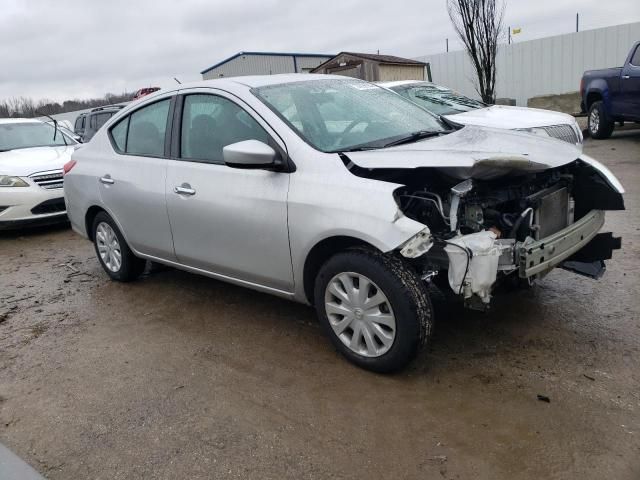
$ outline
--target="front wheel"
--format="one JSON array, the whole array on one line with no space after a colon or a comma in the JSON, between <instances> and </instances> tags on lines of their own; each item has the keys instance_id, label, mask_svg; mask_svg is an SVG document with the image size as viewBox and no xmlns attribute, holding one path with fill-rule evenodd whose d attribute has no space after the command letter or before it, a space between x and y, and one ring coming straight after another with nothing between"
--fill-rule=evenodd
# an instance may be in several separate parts
<instances>
[{"instance_id":1,"label":"front wheel","mask_svg":"<svg viewBox=\"0 0 640 480\"><path fill-rule=\"evenodd\" d=\"M425 345L431 331L433 314L431 303L425 286L418 276L398 257L364 249L355 249L339 253L329 259L321 269L316 279L314 296L317 313L321 324L334 345L349 361L363 368L382 373L396 371L407 365L417 354L421 347Z\"/></svg>"},{"instance_id":2,"label":"front wheel","mask_svg":"<svg viewBox=\"0 0 640 480\"><path fill-rule=\"evenodd\" d=\"M106 273L114 280L125 282L134 280L142 274L146 265L146 261L135 256L129 247L114 221L106 212L100 212L96 216L93 222L93 240L96 253L101 264Z\"/></svg>"},{"instance_id":3,"label":"front wheel","mask_svg":"<svg viewBox=\"0 0 640 480\"><path fill-rule=\"evenodd\" d=\"M602 101L596 101L590 106L588 117L588 128L590 136L595 139L605 139L610 137L614 129L614 122L607 119L606 112Z\"/></svg>"}]
</instances>

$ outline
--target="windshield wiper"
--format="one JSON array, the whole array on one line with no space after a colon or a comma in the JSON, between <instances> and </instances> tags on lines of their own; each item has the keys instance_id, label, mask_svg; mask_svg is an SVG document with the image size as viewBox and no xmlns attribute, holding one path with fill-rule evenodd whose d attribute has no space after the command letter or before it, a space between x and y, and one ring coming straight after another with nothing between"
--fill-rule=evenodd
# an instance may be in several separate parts
<instances>
[{"instance_id":1,"label":"windshield wiper","mask_svg":"<svg viewBox=\"0 0 640 480\"><path fill-rule=\"evenodd\" d=\"M53 140L55 143L59 129L57 120L53 119L54 118L48 115L37 112L35 113L39 115L47 117L48 118L53 122L54 132ZM60 130L60 136L61 134L65 146L69 146L64 135ZM52 146L58 146L58 144L53 144L55 145L49 145Z\"/></svg>"},{"instance_id":2,"label":"windshield wiper","mask_svg":"<svg viewBox=\"0 0 640 480\"><path fill-rule=\"evenodd\" d=\"M446 132L439 131L427 130L423 130L414 132L406 136L401 138L385 144L383 148L415 142L419 140L432 137L441 135Z\"/></svg>"},{"instance_id":3,"label":"windshield wiper","mask_svg":"<svg viewBox=\"0 0 640 480\"><path fill-rule=\"evenodd\" d=\"M364 151L375 150L383 147L367 146L358 146L354 147L337 150L333 152L328 152L330 153L334 153L353 152Z\"/></svg>"}]
</instances>

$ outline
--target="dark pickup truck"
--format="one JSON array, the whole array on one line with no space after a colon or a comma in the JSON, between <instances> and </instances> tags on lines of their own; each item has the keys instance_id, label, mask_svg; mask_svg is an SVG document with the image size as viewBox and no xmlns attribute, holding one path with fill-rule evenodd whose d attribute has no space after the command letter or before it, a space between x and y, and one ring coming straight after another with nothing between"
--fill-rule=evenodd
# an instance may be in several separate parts
<instances>
[{"instance_id":1,"label":"dark pickup truck","mask_svg":"<svg viewBox=\"0 0 640 480\"><path fill-rule=\"evenodd\" d=\"M608 138L613 131L615 122L622 123L626 121L640 122L640 42L637 42L630 51L623 67L586 71L583 75L580 87L582 113L588 113L588 129L592 138L599 139Z\"/></svg>"}]
</instances>

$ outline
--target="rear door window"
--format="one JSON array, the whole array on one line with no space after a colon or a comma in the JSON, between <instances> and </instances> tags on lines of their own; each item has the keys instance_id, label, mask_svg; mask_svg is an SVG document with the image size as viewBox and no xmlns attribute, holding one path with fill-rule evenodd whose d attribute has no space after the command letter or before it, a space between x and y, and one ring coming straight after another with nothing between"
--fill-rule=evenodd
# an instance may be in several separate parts
<instances>
[{"instance_id":1,"label":"rear door window","mask_svg":"<svg viewBox=\"0 0 640 480\"><path fill-rule=\"evenodd\" d=\"M95 115L96 121L96 130L100 128L110 119L114 112L102 112L104 113L99 113Z\"/></svg>"},{"instance_id":2,"label":"rear door window","mask_svg":"<svg viewBox=\"0 0 640 480\"><path fill-rule=\"evenodd\" d=\"M111 130L111 134L112 138L117 150L121 152L124 152L126 148L126 144L127 134L129 123L129 116L128 116L116 124Z\"/></svg>"},{"instance_id":3,"label":"rear door window","mask_svg":"<svg viewBox=\"0 0 640 480\"><path fill-rule=\"evenodd\" d=\"M142 108L132 113L129 117L128 134L127 134L125 151L130 154L152 156L164 156L165 137L167 129L167 122L171 99L165 99Z\"/></svg>"}]
</instances>

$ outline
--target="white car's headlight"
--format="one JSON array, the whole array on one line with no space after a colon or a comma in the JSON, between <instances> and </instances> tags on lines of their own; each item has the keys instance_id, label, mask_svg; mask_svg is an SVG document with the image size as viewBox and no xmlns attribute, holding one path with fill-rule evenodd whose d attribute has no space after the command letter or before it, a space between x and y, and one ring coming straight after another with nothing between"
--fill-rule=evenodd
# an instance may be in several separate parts
<instances>
[{"instance_id":1,"label":"white car's headlight","mask_svg":"<svg viewBox=\"0 0 640 480\"><path fill-rule=\"evenodd\" d=\"M26 181L19 177L15 176L4 175L0 175L0 187L29 187L29 185Z\"/></svg>"},{"instance_id":2,"label":"white car's headlight","mask_svg":"<svg viewBox=\"0 0 640 480\"><path fill-rule=\"evenodd\" d=\"M547 131L543 128L535 127L531 128L516 129L516 130L540 136L548 137L550 136Z\"/></svg>"}]
</instances>

